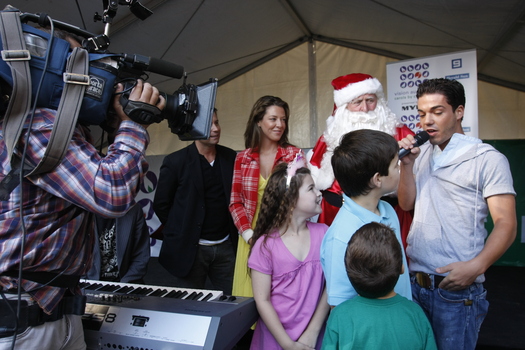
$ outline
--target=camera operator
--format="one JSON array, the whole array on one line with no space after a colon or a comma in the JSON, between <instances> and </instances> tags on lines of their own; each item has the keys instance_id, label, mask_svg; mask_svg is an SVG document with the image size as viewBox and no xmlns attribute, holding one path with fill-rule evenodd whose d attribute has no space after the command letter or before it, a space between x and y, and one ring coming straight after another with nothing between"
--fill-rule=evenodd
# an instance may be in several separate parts
<instances>
[{"instance_id":1,"label":"camera operator","mask_svg":"<svg viewBox=\"0 0 525 350\"><path fill-rule=\"evenodd\" d=\"M9 200L0 202L0 292L0 350L9 349L14 342L16 349L86 349L81 320L85 305L78 286L79 276L83 275L91 268L94 242L93 226L95 213L107 217L121 217L132 207L143 176L149 167L144 157L149 138L146 127L131 120L124 111L116 95L112 106L121 121L114 142L108 148L107 156L102 158L91 143L85 128L77 125L62 162L51 172L27 176L11 193ZM15 150L17 156L33 164L38 163L49 141L57 111L37 107L30 129L27 119ZM165 100L156 88L139 80L128 99L154 105L161 109L165 108ZM5 146L3 123L0 127L0 181L13 169ZM20 315L16 318L18 293L22 293ZM18 279L21 256L23 260L22 280ZM123 89L119 83L116 93ZM28 147L23 157L24 146ZM68 40L74 46L79 44ZM13 338L16 329L16 343Z\"/></svg>"}]
</instances>

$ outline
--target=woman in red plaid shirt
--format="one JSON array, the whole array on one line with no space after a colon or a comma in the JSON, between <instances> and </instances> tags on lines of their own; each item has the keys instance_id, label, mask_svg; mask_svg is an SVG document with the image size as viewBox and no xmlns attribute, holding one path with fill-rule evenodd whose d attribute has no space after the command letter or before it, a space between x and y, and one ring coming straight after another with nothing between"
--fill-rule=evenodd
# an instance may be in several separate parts
<instances>
[{"instance_id":1,"label":"woman in red plaid shirt","mask_svg":"<svg viewBox=\"0 0 525 350\"><path fill-rule=\"evenodd\" d=\"M238 244L232 295L252 297L253 295L247 264L249 249L249 244L257 218L260 206L260 202L268 179L275 165L281 162L291 162L299 151L303 153L301 149L289 144L288 136L289 105L279 97L269 96L263 96L253 106L244 134L246 150L238 153L235 163L230 204L229 208L240 235Z\"/></svg>"}]
</instances>

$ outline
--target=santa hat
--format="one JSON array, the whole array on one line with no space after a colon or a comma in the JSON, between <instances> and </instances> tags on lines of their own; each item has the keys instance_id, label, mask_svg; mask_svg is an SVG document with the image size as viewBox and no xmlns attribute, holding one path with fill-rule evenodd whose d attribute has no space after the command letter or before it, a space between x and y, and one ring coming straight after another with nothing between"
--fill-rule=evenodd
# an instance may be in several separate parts
<instances>
[{"instance_id":1,"label":"santa hat","mask_svg":"<svg viewBox=\"0 0 525 350\"><path fill-rule=\"evenodd\" d=\"M367 74L357 73L345 75L337 78L332 81L332 85L334 88L334 102L336 107L339 107L350 102L356 98L364 94L375 94L379 98L384 98L384 95L381 83L375 78Z\"/></svg>"}]
</instances>

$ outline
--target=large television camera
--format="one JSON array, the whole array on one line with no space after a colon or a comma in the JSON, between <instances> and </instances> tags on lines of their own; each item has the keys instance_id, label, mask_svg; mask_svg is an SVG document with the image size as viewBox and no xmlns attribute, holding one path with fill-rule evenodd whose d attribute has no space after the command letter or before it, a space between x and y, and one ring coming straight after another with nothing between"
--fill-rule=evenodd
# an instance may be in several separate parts
<instances>
[{"instance_id":1,"label":"large television camera","mask_svg":"<svg viewBox=\"0 0 525 350\"><path fill-rule=\"evenodd\" d=\"M186 75L183 67L163 60L137 54L115 53L108 52L109 42L109 27L120 3L128 5L132 13L143 20L152 13L136 0L104 0L105 10L103 15L96 14L95 19L105 22L104 34L98 36L70 24L54 20L45 14L19 13L26 46L31 55L30 63L31 79L34 83L43 80L43 86L33 83L32 90L32 102L41 107L58 109L64 84L63 75L71 51L69 42L57 36L56 31L63 31L76 37L89 54L89 79L82 102L78 118L79 122L88 125L106 125L107 116L112 114L112 102L116 84L122 82L125 88L121 94L120 101L129 117L136 122L143 124L158 123L166 119L172 132L182 140L205 139L209 138L217 88L217 79L211 79L206 83L195 85L186 83ZM137 79L148 80L148 73L154 73L178 79L184 78L182 86L171 94L160 92L166 100L166 107L161 111L150 105L138 103L127 99ZM0 78L4 80L3 87L13 84L10 67L0 59ZM4 47L0 40L0 50Z\"/></svg>"}]
</instances>

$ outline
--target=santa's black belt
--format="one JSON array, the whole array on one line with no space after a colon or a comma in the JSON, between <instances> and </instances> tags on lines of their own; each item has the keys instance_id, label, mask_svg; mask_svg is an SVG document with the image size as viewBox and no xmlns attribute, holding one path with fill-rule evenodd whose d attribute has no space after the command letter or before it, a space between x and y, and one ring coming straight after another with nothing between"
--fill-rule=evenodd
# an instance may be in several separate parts
<instances>
[{"instance_id":1,"label":"santa's black belt","mask_svg":"<svg viewBox=\"0 0 525 350\"><path fill-rule=\"evenodd\" d=\"M322 195L326 202L327 202L331 205L338 208L342 207L343 201L343 199L342 195L337 193L326 190L324 190L323 192L322 190Z\"/></svg>"}]
</instances>

